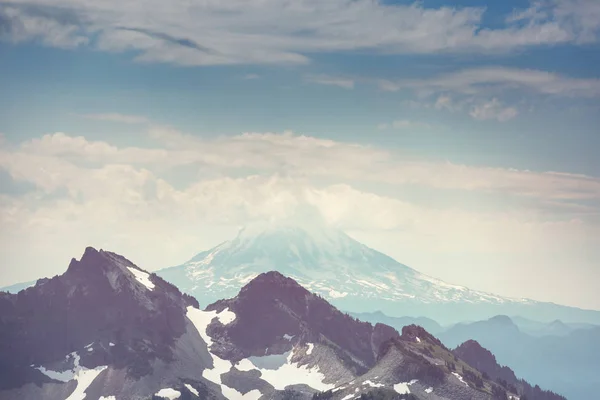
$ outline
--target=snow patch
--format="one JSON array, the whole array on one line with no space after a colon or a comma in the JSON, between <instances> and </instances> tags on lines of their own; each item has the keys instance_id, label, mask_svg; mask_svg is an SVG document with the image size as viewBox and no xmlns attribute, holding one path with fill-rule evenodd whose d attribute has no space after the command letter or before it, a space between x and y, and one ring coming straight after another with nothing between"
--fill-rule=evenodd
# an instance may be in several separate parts
<instances>
[{"instance_id":1,"label":"snow patch","mask_svg":"<svg viewBox=\"0 0 600 400\"><path fill-rule=\"evenodd\" d=\"M116 397L114 396L102 396L97 400L116 400Z\"/></svg>"},{"instance_id":2,"label":"snow patch","mask_svg":"<svg viewBox=\"0 0 600 400\"><path fill-rule=\"evenodd\" d=\"M314 344L310 343L308 343L308 348L306 352L306 355L311 355L314 348Z\"/></svg>"},{"instance_id":3,"label":"snow patch","mask_svg":"<svg viewBox=\"0 0 600 400\"><path fill-rule=\"evenodd\" d=\"M134 276L138 282L145 286L148 290L153 290L155 286L150 279L150 275L147 273L131 267L127 267L127 268Z\"/></svg>"},{"instance_id":4,"label":"snow patch","mask_svg":"<svg viewBox=\"0 0 600 400\"><path fill-rule=\"evenodd\" d=\"M348 395L347 395L340 400L348 400L354 397L354 394L350 394Z\"/></svg>"},{"instance_id":5,"label":"snow patch","mask_svg":"<svg viewBox=\"0 0 600 400\"><path fill-rule=\"evenodd\" d=\"M83 400L86 396L85 391L94 380L107 366L100 366L93 369L88 369L79 365L80 357L76 352L74 352L67 355L67 359L72 356L74 360L74 369L62 372L50 371L42 367L37 368L43 373L52 378L52 376L63 382L67 382L73 379L77 381L77 385L75 389L66 400Z\"/></svg>"},{"instance_id":6,"label":"snow patch","mask_svg":"<svg viewBox=\"0 0 600 400\"><path fill-rule=\"evenodd\" d=\"M236 368L240 371L250 371L255 369L256 368L252 362L250 360L246 359L241 359L236 366Z\"/></svg>"},{"instance_id":7,"label":"snow patch","mask_svg":"<svg viewBox=\"0 0 600 400\"><path fill-rule=\"evenodd\" d=\"M421 343L421 339L418 337L416 337L416 341L419 343Z\"/></svg>"},{"instance_id":8,"label":"snow patch","mask_svg":"<svg viewBox=\"0 0 600 400\"><path fill-rule=\"evenodd\" d=\"M115 345L114 343L110 342L109 341L109 346L112 347L116 346Z\"/></svg>"},{"instance_id":9,"label":"snow patch","mask_svg":"<svg viewBox=\"0 0 600 400\"><path fill-rule=\"evenodd\" d=\"M459 379L459 381L463 383L464 384L468 387L469 386L467 382L464 381L463 377L459 374L455 372L452 372L452 373L455 377Z\"/></svg>"},{"instance_id":10,"label":"snow patch","mask_svg":"<svg viewBox=\"0 0 600 400\"><path fill-rule=\"evenodd\" d=\"M335 290L331 289L329 292L329 296L332 298L342 298L347 296L349 294L346 292L339 292Z\"/></svg>"},{"instance_id":11,"label":"snow patch","mask_svg":"<svg viewBox=\"0 0 600 400\"><path fill-rule=\"evenodd\" d=\"M164 388L155 393L155 396L157 396L165 398L169 400L173 400L177 399L181 396L181 392L178 391L171 388Z\"/></svg>"},{"instance_id":12,"label":"snow patch","mask_svg":"<svg viewBox=\"0 0 600 400\"><path fill-rule=\"evenodd\" d=\"M410 388L408 387L419 381L416 379L414 379L409 382L402 382L394 385L393 388L397 393L402 394L409 394L410 392Z\"/></svg>"},{"instance_id":13,"label":"snow patch","mask_svg":"<svg viewBox=\"0 0 600 400\"><path fill-rule=\"evenodd\" d=\"M296 336L287 335L289 334L285 334L284 333L283 338L289 341L290 341Z\"/></svg>"},{"instance_id":14,"label":"snow patch","mask_svg":"<svg viewBox=\"0 0 600 400\"><path fill-rule=\"evenodd\" d=\"M256 368L261 372L261 378L271 384L277 390L284 390L288 385L305 384L316 390L322 391L326 391L336 387L332 384L323 383L325 376L320 371L318 366L309 369L307 365L300 365L291 362L294 351L290 351L286 359L286 363L275 369Z\"/></svg>"},{"instance_id":15,"label":"snow patch","mask_svg":"<svg viewBox=\"0 0 600 400\"><path fill-rule=\"evenodd\" d=\"M193 394L199 397L199 393L194 387L189 384L184 384L185 387Z\"/></svg>"},{"instance_id":16,"label":"snow patch","mask_svg":"<svg viewBox=\"0 0 600 400\"><path fill-rule=\"evenodd\" d=\"M236 319L236 314L233 312L228 309L230 308L226 308L218 314L217 315L218 320L224 325L228 325Z\"/></svg>"},{"instance_id":17,"label":"snow patch","mask_svg":"<svg viewBox=\"0 0 600 400\"><path fill-rule=\"evenodd\" d=\"M107 366L100 366L93 369L89 369L79 365L80 357L76 351L67 355L66 359L73 357L74 361L74 368L66 371L55 371L49 370L42 366L36 368L45 375L52 379L65 383L74 380L78 381L75 389L66 400L83 400L86 396L85 391L93 381Z\"/></svg>"},{"instance_id":18,"label":"snow patch","mask_svg":"<svg viewBox=\"0 0 600 400\"><path fill-rule=\"evenodd\" d=\"M227 309L218 314L216 311L202 311L191 306L188 306L186 315L195 327L200 335L207 345L211 357L213 361L213 369L203 369L202 375L204 378L220 386L223 396L230 400L257 400L262 394L257 389L243 394L234 389L229 387L222 383L221 379L221 375L228 372L232 369L233 365L230 361L224 360L210 352L210 348L213 342L211 337L207 333L207 327L216 316L223 324L223 321L229 323L235 319L235 314Z\"/></svg>"},{"instance_id":19,"label":"snow patch","mask_svg":"<svg viewBox=\"0 0 600 400\"><path fill-rule=\"evenodd\" d=\"M409 394L410 392L409 386L408 383L404 382L393 385L393 388L397 393L402 394Z\"/></svg>"},{"instance_id":20,"label":"snow patch","mask_svg":"<svg viewBox=\"0 0 600 400\"><path fill-rule=\"evenodd\" d=\"M426 389L425 390L426 393L431 393L433 392L433 388L432 387L430 387Z\"/></svg>"},{"instance_id":21,"label":"snow patch","mask_svg":"<svg viewBox=\"0 0 600 400\"><path fill-rule=\"evenodd\" d=\"M370 380L367 380L363 383L369 385L371 387L382 387L385 385L380 383L375 383Z\"/></svg>"}]
</instances>

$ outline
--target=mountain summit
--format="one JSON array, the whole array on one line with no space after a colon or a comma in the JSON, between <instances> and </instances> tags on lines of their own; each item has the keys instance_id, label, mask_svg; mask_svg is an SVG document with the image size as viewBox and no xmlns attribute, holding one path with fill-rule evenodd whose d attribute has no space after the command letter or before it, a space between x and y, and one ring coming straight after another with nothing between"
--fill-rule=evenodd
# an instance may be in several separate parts
<instances>
[{"instance_id":1,"label":"mountain summit","mask_svg":"<svg viewBox=\"0 0 600 400\"><path fill-rule=\"evenodd\" d=\"M495 393L516 394L483 377L481 373L465 364L424 329L414 325L403 327L402 334L387 325L362 322L337 309L319 295L312 293L294 280L274 271L262 273L247 283L235 297L218 301L201 310L195 300L154 274L150 274L117 254L88 247L80 261L73 259L65 273L50 279L40 279L35 286L13 294L0 292L0 398L7 400L35 399L44 400L144 400L167 399L244 400L320 399L345 400L358 397L425 400L491 400Z\"/></svg>"},{"instance_id":2,"label":"mountain summit","mask_svg":"<svg viewBox=\"0 0 600 400\"><path fill-rule=\"evenodd\" d=\"M260 274L268 271L275 270L294 279L304 287L324 297L338 308L354 312L382 311L391 316L422 316L431 318L442 324L451 324L467 320L487 319L499 314L523 316L527 318L600 323L600 312L584 310L524 299L508 298L447 283L419 272L357 241L342 231L332 228L321 222L307 217L306 220L262 223L242 228L235 237L197 255L182 265L159 270L157 274L194 297L204 306L219 299L233 297L241 287Z\"/></svg>"},{"instance_id":3,"label":"mountain summit","mask_svg":"<svg viewBox=\"0 0 600 400\"><path fill-rule=\"evenodd\" d=\"M200 253L182 265L161 270L158 274L184 291L196 297L201 304L207 304L218 299L232 297L242 286L261 273L274 270L291 277L308 289L321 295L337 306L354 311L369 311L384 309L383 305L396 308L399 303L412 304L413 314L415 305L464 304L483 304L495 306L505 304L529 304L534 302L522 299L510 299L450 284L423 274L398 262L392 258L357 241L342 231L328 227L324 224L266 223L241 229L236 237L209 250Z\"/></svg>"}]
</instances>

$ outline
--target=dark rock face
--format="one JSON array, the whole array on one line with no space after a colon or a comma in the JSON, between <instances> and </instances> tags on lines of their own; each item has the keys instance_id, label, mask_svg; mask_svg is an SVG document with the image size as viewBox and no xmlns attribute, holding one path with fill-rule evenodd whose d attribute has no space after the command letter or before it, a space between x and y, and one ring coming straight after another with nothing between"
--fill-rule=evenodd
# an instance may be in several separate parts
<instances>
[{"instance_id":1,"label":"dark rock face","mask_svg":"<svg viewBox=\"0 0 600 400\"><path fill-rule=\"evenodd\" d=\"M515 391L525 395L527 399L542 400L566 400L564 397L553 392L540 389L537 385L533 387L526 381L518 379L512 369L506 366L501 366L497 363L496 358L490 351L482 347L477 341L469 340L456 348L453 353L458 357L474 368L482 372L492 380L499 383L505 388L511 388Z\"/></svg>"},{"instance_id":2,"label":"dark rock face","mask_svg":"<svg viewBox=\"0 0 600 400\"><path fill-rule=\"evenodd\" d=\"M399 337L398 332L389 326L378 324L374 326L369 323L359 321L350 316L339 311L318 295L312 294L293 280L285 277L277 272L270 272L259 275L242 289L238 296L232 299L219 301L207 307L208 311L215 310L219 312L227 308L237 315L236 321L226 326L214 321L209 327L208 333L220 343L229 343L231 346L223 345L218 349L224 358L237 360L251 356L262 356L266 354L279 354L292 349L292 341L284 338L285 335L294 337L294 342L310 343L325 342L332 344L346 358L356 359L363 368L375 365L379 346L390 338Z\"/></svg>"},{"instance_id":3,"label":"dark rock face","mask_svg":"<svg viewBox=\"0 0 600 400\"><path fill-rule=\"evenodd\" d=\"M497 362L495 356L488 350L480 346L478 342L471 340L462 344L453 351L460 358L479 371L484 372L495 380L502 379L512 384L516 384L518 380L516 376L512 370L505 366L500 366Z\"/></svg>"},{"instance_id":4,"label":"dark rock face","mask_svg":"<svg viewBox=\"0 0 600 400\"><path fill-rule=\"evenodd\" d=\"M424 340L428 342L439 346L446 350L448 350L442 343L441 341L426 331L422 326L414 325L409 325L402 328L402 340L412 342L417 341L417 337L420 340Z\"/></svg>"},{"instance_id":5,"label":"dark rock face","mask_svg":"<svg viewBox=\"0 0 600 400\"><path fill-rule=\"evenodd\" d=\"M93 368L100 365L111 365L117 368L127 368L133 377L147 374L152 358L170 359L170 345L185 331L185 306L197 304L194 299L181 293L178 289L154 275L148 276L155 289L150 290L138 281L128 268L144 272L124 258L113 253L87 248L80 261L72 260L66 273L51 279L40 280L36 285L16 294L0 293L0 390L18 387L28 382L39 383L50 380L31 366L47 365L63 361L66 354L80 350L82 367ZM93 341L94 351L81 351Z\"/></svg>"}]
</instances>

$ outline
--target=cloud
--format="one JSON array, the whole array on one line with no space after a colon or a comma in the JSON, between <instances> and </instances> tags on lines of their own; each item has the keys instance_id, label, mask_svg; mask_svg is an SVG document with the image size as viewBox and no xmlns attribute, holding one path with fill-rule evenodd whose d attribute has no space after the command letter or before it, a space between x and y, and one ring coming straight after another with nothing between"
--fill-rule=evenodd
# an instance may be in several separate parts
<instances>
[{"instance_id":1,"label":"cloud","mask_svg":"<svg viewBox=\"0 0 600 400\"><path fill-rule=\"evenodd\" d=\"M89 39L78 25L43 15L29 14L17 7L2 7L0 2L0 39L14 43L18 43L32 41L39 41L45 45L60 48L73 48L90 43Z\"/></svg>"},{"instance_id":2,"label":"cloud","mask_svg":"<svg viewBox=\"0 0 600 400\"><path fill-rule=\"evenodd\" d=\"M309 76L304 79L308 82L324 85L336 86L341 88L348 89L353 89L355 84L354 80L347 78L338 77L320 76Z\"/></svg>"},{"instance_id":3,"label":"cloud","mask_svg":"<svg viewBox=\"0 0 600 400\"><path fill-rule=\"evenodd\" d=\"M407 89L427 93L444 93L451 92L466 95L475 95L483 93L508 91L518 89L527 90L544 95L553 95L569 97L600 97L600 79L588 78L590 79L574 78L539 70L510 68L493 66L480 68L471 68L424 79L391 81L387 80L378 82L380 89L390 91L397 91Z\"/></svg>"},{"instance_id":4,"label":"cloud","mask_svg":"<svg viewBox=\"0 0 600 400\"><path fill-rule=\"evenodd\" d=\"M462 102L458 102L454 100L451 96L445 95L440 95L436 100L432 107L438 110L444 110L444 109L449 111L454 112L462 110L463 106Z\"/></svg>"},{"instance_id":5,"label":"cloud","mask_svg":"<svg viewBox=\"0 0 600 400\"><path fill-rule=\"evenodd\" d=\"M82 116L85 118L103 121L114 122L128 124L144 124L149 123L148 119L144 117L133 115L128 115L116 113L109 113L105 114L87 114Z\"/></svg>"},{"instance_id":6,"label":"cloud","mask_svg":"<svg viewBox=\"0 0 600 400\"><path fill-rule=\"evenodd\" d=\"M294 134L293 132L275 133L246 133L239 135L204 139L168 128L153 126L148 133L157 142L153 148L119 147L100 141L90 141L80 136L72 136L62 133L49 134L24 142L15 149L1 151L0 166L8 170L13 177L30 181L54 191L62 180L68 189L71 166L85 166L92 162L100 165L107 164L129 165L155 170L185 166L193 166L221 173L238 175L250 172L263 176L273 174L288 177L339 182L369 182L388 185L415 185L443 190L447 189L504 194L547 201L556 200L573 203L580 200L600 198L600 180L589 176L552 172L538 172L505 168L478 167L431 160L426 161L401 151Z\"/></svg>"},{"instance_id":7,"label":"cloud","mask_svg":"<svg viewBox=\"0 0 600 400\"><path fill-rule=\"evenodd\" d=\"M513 107L505 107L497 98L493 98L492 100L473 106L469 114L473 118L477 120L489 120L493 119L504 122L514 118L518 115L517 109Z\"/></svg>"},{"instance_id":8,"label":"cloud","mask_svg":"<svg viewBox=\"0 0 600 400\"><path fill-rule=\"evenodd\" d=\"M276 0L236 0L225 2L210 1L192 3L182 0L170 1L168 7L156 0L146 0L132 4L112 0L101 2L66 0L36 0L25 2L14 0L2 7L3 16L10 15L9 39L15 41L39 38L47 45L70 46L89 44L101 50L118 52L135 51L135 59L142 62L161 62L182 65L253 64L304 64L310 61L307 55L325 52L371 51L386 54L492 52L510 52L524 47L587 43L597 41L600 22L597 1L591 0L542 1L543 7L538 7L536 2L530 9L508 17L503 25L492 28L484 24L486 10L482 7L426 7L421 2L409 5L391 4L368 0L319 2L311 0L284 1ZM61 17L65 12L74 16L67 21Z\"/></svg>"},{"instance_id":9,"label":"cloud","mask_svg":"<svg viewBox=\"0 0 600 400\"><path fill-rule=\"evenodd\" d=\"M599 178L555 172L541 172L459 165L416 158L398 149L381 148L294 134L255 133L209 138L201 138L164 127L149 127L154 144L148 147L126 147L63 133L49 134L17 144L0 145L0 168L8 172L13 179L32 183L36 189L12 195L0 194L0 251L3 255L2 284L54 275L64 270L69 261L89 245L120 252L149 270L175 265L233 235L238 226L267 218L295 218L308 208L334 226L362 235L367 244L386 249L378 238L385 233L391 254L422 270L432 263L442 266L436 274L441 277L450 264L454 269L450 278L459 282L481 268L475 261L471 270L461 260L477 257L488 260L505 260L505 254L525 254L521 263L536 269L531 257L559 249L579 253L582 247L593 249L600 236L597 205L600 194ZM461 201L474 196L478 203L500 200L501 206L474 210L467 201L447 202L459 192ZM440 201L433 205L402 194L417 187L425 188L430 197ZM464 267L465 275L459 278L456 273ZM526 199L523 204L506 198ZM549 202L559 203L548 212Z\"/></svg>"}]
</instances>

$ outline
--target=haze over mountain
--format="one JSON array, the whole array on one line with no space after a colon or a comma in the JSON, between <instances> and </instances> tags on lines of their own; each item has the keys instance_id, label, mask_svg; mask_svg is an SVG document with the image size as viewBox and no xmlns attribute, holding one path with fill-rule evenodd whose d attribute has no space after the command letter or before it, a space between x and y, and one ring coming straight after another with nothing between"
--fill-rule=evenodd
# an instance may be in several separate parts
<instances>
[{"instance_id":1,"label":"haze over mountain","mask_svg":"<svg viewBox=\"0 0 600 400\"><path fill-rule=\"evenodd\" d=\"M508 316L497 316L488 320L456 325L438 334L441 340L451 348L471 339L477 342L494 353L499 363L510 366L518 376L565 395L572 400L588 400L594 397L600 382L600 377L597 373L600 369L600 326L576 329L566 334L556 335L533 336L525 333Z\"/></svg>"},{"instance_id":2,"label":"haze over mountain","mask_svg":"<svg viewBox=\"0 0 600 400\"><path fill-rule=\"evenodd\" d=\"M500 393L517 394L484 377L453 354L437 339L420 327L413 325L402 328L402 334L387 325L362 322L339 311L322 298L277 272L263 273L248 282L234 298L217 301L201 311L195 300L155 275L148 273L121 256L110 252L88 248L79 262L74 259L65 273L50 279L40 279L37 284L16 294L0 293L0 351L0 399L68 400L81 399L103 400L172 399L308 399L317 398L348 399L375 392L391 397L424 400L489 400Z\"/></svg>"},{"instance_id":3,"label":"haze over mountain","mask_svg":"<svg viewBox=\"0 0 600 400\"><path fill-rule=\"evenodd\" d=\"M371 312L379 310L393 316L429 317L443 324L455 323L460 321L485 319L499 314L519 315L544 320L560 319L567 322L600 322L600 311L591 311L522 299L507 298L448 283L421 273L385 255L358 242L343 232L312 221L306 224L285 221L252 225L241 229L235 238L198 254L187 262L181 265L157 271L159 275L195 297L204 305L221 298L231 297L247 282L262 272L276 270L295 279L305 287L321 295L341 309L354 312Z\"/></svg>"}]
</instances>

